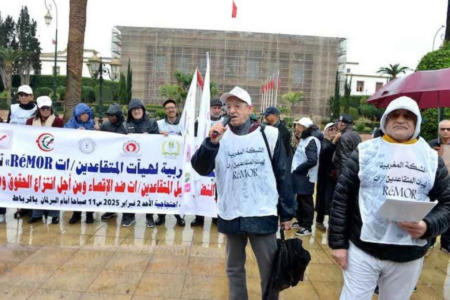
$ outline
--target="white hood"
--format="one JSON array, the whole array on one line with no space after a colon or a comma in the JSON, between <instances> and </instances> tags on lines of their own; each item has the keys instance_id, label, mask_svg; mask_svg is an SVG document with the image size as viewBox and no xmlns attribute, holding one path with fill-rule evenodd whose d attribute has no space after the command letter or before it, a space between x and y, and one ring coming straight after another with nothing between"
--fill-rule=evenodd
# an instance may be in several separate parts
<instances>
[{"instance_id":1,"label":"white hood","mask_svg":"<svg viewBox=\"0 0 450 300\"><path fill-rule=\"evenodd\" d=\"M412 99L408 97L404 96L397 99L391 102L388 106L380 121L380 127L384 134L386 132L385 125L387 116L392 112L399 109L403 109L413 112L417 117L417 121L415 131L413 135L410 140L417 138L419 136L422 119L419 108L416 102Z\"/></svg>"}]
</instances>

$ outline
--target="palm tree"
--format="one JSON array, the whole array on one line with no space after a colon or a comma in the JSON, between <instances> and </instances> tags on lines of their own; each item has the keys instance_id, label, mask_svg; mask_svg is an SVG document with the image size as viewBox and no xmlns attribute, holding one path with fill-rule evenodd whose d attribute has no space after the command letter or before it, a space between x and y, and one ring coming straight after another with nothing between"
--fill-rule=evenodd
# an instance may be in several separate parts
<instances>
[{"instance_id":1,"label":"palm tree","mask_svg":"<svg viewBox=\"0 0 450 300\"><path fill-rule=\"evenodd\" d=\"M445 41L450 42L450 0L448 0L447 16L446 23L446 24Z\"/></svg>"},{"instance_id":2,"label":"palm tree","mask_svg":"<svg viewBox=\"0 0 450 300\"><path fill-rule=\"evenodd\" d=\"M393 64L395 65L390 64L389 67L383 67L378 70L377 73L389 75L391 76L391 80L396 79L399 74L406 73L406 71L411 70L407 67L400 66L400 64Z\"/></svg>"},{"instance_id":3,"label":"palm tree","mask_svg":"<svg viewBox=\"0 0 450 300\"><path fill-rule=\"evenodd\" d=\"M282 111L283 109L284 113L289 114L292 110L292 106L301 101L304 101L304 94L302 91L294 92L290 91L283 95L282 96L282 100L287 104L286 106L282 106Z\"/></svg>"},{"instance_id":4,"label":"palm tree","mask_svg":"<svg viewBox=\"0 0 450 300\"><path fill-rule=\"evenodd\" d=\"M87 0L70 0L69 32L67 51L67 73L65 111L64 120L67 121L72 116L74 107L80 102L81 96L81 85L83 62L84 44L86 21Z\"/></svg>"},{"instance_id":5,"label":"palm tree","mask_svg":"<svg viewBox=\"0 0 450 300\"><path fill-rule=\"evenodd\" d=\"M8 105L11 105L11 98L12 78L13 64L15 60L16 60L25 54L19 50L15 50L11 48L0 48L0 73L5 89L8 93L7 100Z\"/></svg>"}]
</instances>

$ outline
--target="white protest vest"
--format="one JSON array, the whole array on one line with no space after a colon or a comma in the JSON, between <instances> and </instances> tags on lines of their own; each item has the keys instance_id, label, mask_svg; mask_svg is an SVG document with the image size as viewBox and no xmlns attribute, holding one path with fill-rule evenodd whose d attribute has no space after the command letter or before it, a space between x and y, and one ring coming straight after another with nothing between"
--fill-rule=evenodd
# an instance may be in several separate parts
<instances>
[{"instance_id":1,"label":"white protest vest","mask_svg":"<svg viewBox=\"0 0 450 300\"><path fill-rule=\"evenodd\" d=\"M218 213L220 217L226 220L234 219L240 217L250 217L273 216L277 215L278 194L276 181L268 151L262 135L261 128L259 128L254 131L246 135L240 136L236 135L229 128L225 133L220 143L220 147L215 162L216 180L218 195ZM278 137L278 129L273 127L267 126L265 130L271 154L273 155Z\"/></svg>"},{"instance_id":2,"label":"white protest vest","mask_svg":"<svg viewBox=\"0 0 450 300\"><path fill-rule=\"evenodd\" d=\"M167 123L165 119L162 119L157 121L157 124L160 132L164 131L168 133L170 135L181 135L181 128L179 124L175 125Z\"/></svg>"},{"instance_id":3,"label":"white protest vest","mask_svg":"<svg viewBox=\"0 0 450 300\"><path fill-rule=\"evenodd\" d=\"M311 136L305 139L301 139L299 144L294 155L291 168L291 173L295 171L299 165L300 165L307 161L306 151L306 147L308 146L310 141L312 140L316 143L317 151L317 164L312 168L308 170L308 175L310 182L314 183L317 182L319 162L319 157L321 146L320 140L315 137Z\"/></svg>"},{"instance_id":4,"label":"white protest vest","mask_svg":"<svg viewBox=\"0 0 450 300\"><path fill-rule=\"evenodd\" d=\"M359 144L359 162L360 170L358 175L360 180L359 205L363 224L361 234L361 240L374 243L401 245L422 246L426 245L426 240L412 238L407 232L395 223L381 217L376 214L387 198L400 199L416 201L430 201L428 195L434 184L438 163L438 155L423 139L419 139L417 143L408 145L390 143L378 138Z\"/></svg>"},{"instance_id":5,"label":"white protest vest","mask_svg":"<svg viewBox=\"0 0 450 300\"><path fill-rule=\"evenodd\" d=\"M25 110L20 107L19 104L13 104L12 106L11 104L11 109L10 124L16 124L25 125L27 120L35 115L36 109L36 105L33 109L29 110Z\"/></svg>"}]
</instances>

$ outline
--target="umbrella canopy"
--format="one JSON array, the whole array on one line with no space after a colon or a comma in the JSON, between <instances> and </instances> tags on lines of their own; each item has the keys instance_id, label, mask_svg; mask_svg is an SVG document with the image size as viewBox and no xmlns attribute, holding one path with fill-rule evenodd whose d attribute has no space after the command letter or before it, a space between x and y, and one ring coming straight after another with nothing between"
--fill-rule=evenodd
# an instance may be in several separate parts
<instances>
[{"instance_id":1,"label":"umbrella canopy","mask_svg":"<svg viewBox=\"0 0 450 300\"><path fill-rule=\"evenodd\" d=\"M402 96L407 96L413 99L417 102L420 109L446 107L450 107L450 68L446 69L431 71L418 71L411 74L391 81L381 88L373 95L369 98L367 102L380 108L384 108L388 106L390 102Z\"/></svg>"}]
</instances>

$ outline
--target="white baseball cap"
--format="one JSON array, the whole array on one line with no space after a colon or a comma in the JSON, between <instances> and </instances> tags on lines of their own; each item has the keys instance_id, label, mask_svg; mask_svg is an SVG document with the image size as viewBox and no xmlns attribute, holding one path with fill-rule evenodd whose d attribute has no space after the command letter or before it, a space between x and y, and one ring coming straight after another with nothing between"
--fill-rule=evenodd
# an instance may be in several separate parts
<instances>
[{"instance_id":1,"label":"white baseball cap","mask_svg":"<svg viewBox=\"0 0 450 300\"><path fill-rule=\"evenodd\" d=\"M229 93L224 93L220 98L221 101L225 103L228 98L233 96L236 97L245 102L249 105L252 105L252 101L250 96L247 91L237 86L236 87L232 89Z\"/></svg>"},{"instance_id":2,"label":"white baseball cap","mask_svg":"<svg viewBox=\"0 0 450 300\"><path fill-rule=\"evenodd\" d=\"M26 85L23 85L19 87L18 92L19 93L23 93L29 95L33 95L33 92L30 86Z\"/></svg>"},{"instance_id":3,"label":"white baseball cap","mask_svg":"<svg viewBox=\"0 0 450 300\"><path fill-rule=\"evenodd\" d=\"M37 98L37 104L38 108L41 108L45 106L52 107L52 101L50 97L46 96L41 96Z\"/></svg>"},{"instance_id":4,"label":"white baseball cap","mask_svg":"<svg viewBox=\"0 0 450 300\"><path fill-rule=\"evenodd\" d=\"M306 128L308 128L313 125L313 121L309 118L308 117L304 117L299 120L293 123L298 124L299 124L305 127Z\"/></svg>"}]
</instances>

